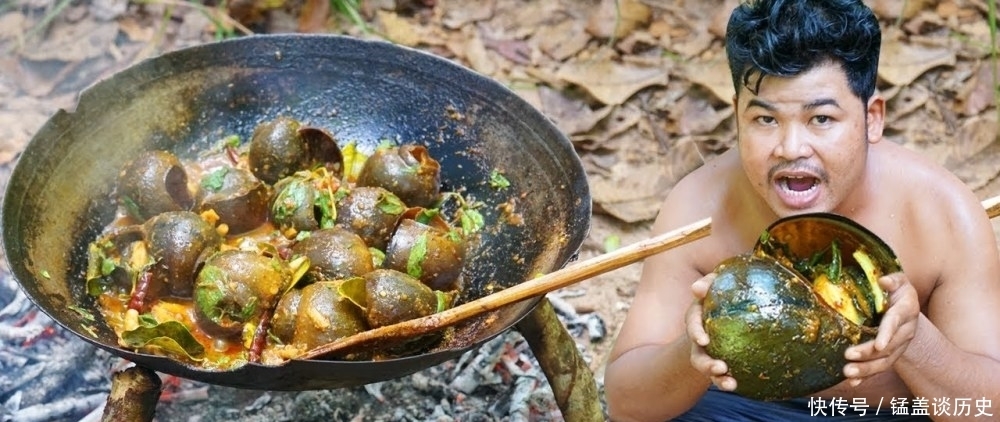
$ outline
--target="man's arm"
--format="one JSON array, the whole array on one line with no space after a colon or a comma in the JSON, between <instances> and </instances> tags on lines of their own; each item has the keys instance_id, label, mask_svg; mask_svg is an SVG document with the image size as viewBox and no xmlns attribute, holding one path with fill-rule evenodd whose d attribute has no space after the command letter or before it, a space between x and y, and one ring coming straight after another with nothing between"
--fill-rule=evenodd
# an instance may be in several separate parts
<instances>
[{"instance_id":1,"label":"man's arm","mask_svg":"<svg viewBox=\"0 0 1000 422\"><path fill-rule=\"evenodd\" d=\"M936 399L951 402L952 415L930 413L935 420L951 420L976 419L977 401L985 399L985 412L1000 418L1000 262L992 227L971 195L956 195L944 204L962 204L965 209L920 217L939 221L926 225L935 229L925 231L918 241L931 246L929 259L940 259L942 266L940 278L929 297L924 313L918 316L913 329L913 337L896 359L892 359L891 336L882 334L874 340L847 351L847 359L865 361L846 365L845 372L848 376L864 378L885 369L889 363L915 397L922 397L931 403ZM956 415L956 401L967 398L970 412ZM906 277L898 277L890 289L911 287Z\"/></svg>"},{"instance_id":2,"label":"man's arm","mask_svg":"<svg viewBox=\"0 0 1000 422\"><path fill-rule=\"evenodd\" d=\"M617 338L605 372L606 396L611 417L615 421L667 420L689 409L707 390L710 380L690 366L691 344L686 334L685 316L693 301L691 284L702 275L696 268L691 255L699 241L648 258L644 263L642 274L627 317ZM684 194L676 186L667 199L653 227L653 234L663 233L705 217L694 217L691 212L682 212L678 200Z\"/></svg>"}]
</instances>

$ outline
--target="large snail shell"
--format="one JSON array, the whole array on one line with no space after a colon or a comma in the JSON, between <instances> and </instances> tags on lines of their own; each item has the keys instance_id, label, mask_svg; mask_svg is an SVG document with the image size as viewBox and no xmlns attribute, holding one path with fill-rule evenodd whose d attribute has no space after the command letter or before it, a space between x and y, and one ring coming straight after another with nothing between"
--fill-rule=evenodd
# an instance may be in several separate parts
<instances>
[{"instance_id":1,"label":"large snail shell","mask_svg":"<svg viewBox=\"0 0 1000 422\"><path fill-rule=\"evenodd\" d=\"M831 387L843 380L844 352L848 347L874 338L877 328L853 322L828 303L829 299L814 290L815 282L802 274L803 265L818 252L829 250L836 240L844 269L859 266L852 256L860 247L877 267L876 277L901 270L893 251L874 234L851 220L831 214L816 213L785 218L774 223L760 239L753 251L724 260L715 270L717 275L703 303L703 322L711 341L705 349L709 355L727 362L731 376L737 380L737 393L754 399L771 400L803 396ZM871 291L868 278L844 276L840 284L847 292L859 296L862 303L876 303L876 293ZM879 307L878 313L884 312L884 304Z\"/></svg>"}]
</instances>

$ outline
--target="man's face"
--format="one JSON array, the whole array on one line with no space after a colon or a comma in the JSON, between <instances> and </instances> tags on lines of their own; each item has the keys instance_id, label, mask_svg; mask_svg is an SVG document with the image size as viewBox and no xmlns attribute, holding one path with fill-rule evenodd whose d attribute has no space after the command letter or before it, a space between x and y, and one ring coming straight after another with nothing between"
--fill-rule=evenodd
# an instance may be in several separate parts
<instances>
[{"instance_id":1,"label":"man's face","mask_svg":"<svg viewBox=\"0 0 1000 422\"><path fill-rule=\"evenodd\" d=\"M862 103L850 90L846 76L839 66L831 63L818 66L793 78L764 77L756 96L744 86L737 99L738 147L745 172L753 187L779 217L808 212L832 212L862 181L867 163L867 141L877 142L881 135L881 114L872 119L877 125L866 125L866 116L871 108ZM881 112L882 100L876 98L875 113Z\"/></svg>"}]
</instances>

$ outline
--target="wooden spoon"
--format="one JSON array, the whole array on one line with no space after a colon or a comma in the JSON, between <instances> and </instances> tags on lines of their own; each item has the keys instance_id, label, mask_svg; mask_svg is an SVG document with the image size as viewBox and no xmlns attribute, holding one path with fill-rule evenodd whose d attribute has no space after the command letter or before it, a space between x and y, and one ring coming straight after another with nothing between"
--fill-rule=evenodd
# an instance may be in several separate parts
<instances>
[{"instance_id":1,"label":"wooden spoon","mask_svg":"<svg viewBox=\"0 0 1000 422\"><path fill-rule=\"evenodd\" d=\"M706 219L697 222L564 268L432 315L370 330L336 340L308 351L295 359L310 359L333 353L345 354L360 350L378 348L399 343L455 324L468 318L558 289L641 260L647 257L707 236L710 231L710 219Z\"/></svg>"},{"instance_id":2,"label":"wooden spoon","mask_svg":"<svg viewBox=\"0 0 1000 422\"><path fill-rule=\"evenodd\" d=\"M707 218L702 220L573 265L432 315L366 331L311 349L295 359L311 359L334 353L343 354L395 344L453 325L468 318L501 308L506 305L544 294L639 261L650 256L705 237L710 233L711 220ZM1000 216L1000 195L985 199L982 203L990 219Z\"/></svg>"}]
</instances>

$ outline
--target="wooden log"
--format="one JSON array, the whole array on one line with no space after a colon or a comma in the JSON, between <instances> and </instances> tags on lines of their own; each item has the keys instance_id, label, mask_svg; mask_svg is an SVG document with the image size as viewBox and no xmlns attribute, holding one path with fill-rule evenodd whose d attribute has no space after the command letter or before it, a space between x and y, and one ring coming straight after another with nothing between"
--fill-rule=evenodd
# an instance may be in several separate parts
<instances>
[{"instance_id":1,"label":"wooden log","mask_svg":"<svg viewBox=\"0 0 1000 422\"><path fill-rule=\"evenodd\" d=\"M575 341L560 320L552 304L544 298L533 311L517 324L517 329L527 341L548 382L565 421L590 421L599 422L607 420L603 410L596 382L593 373L581 355Z\"/></svg>"},{"instance_id":2,"label":"wooden log","mask_svg":"<svg viewBox=\"0 0 1000 422\"><path fill-rule=\"evenodd\" d=\"M112 375L112 384L101 422L145 422L153 420L156 407L161 392L162 382L158 375L152 370L139 366L133 366L117 372Z\"/></svg>"}]
</instances>

